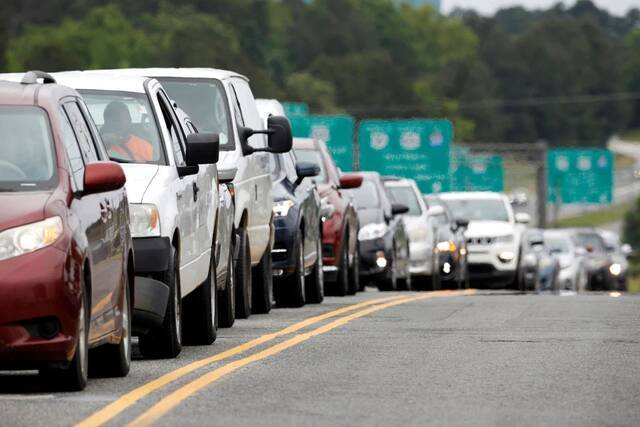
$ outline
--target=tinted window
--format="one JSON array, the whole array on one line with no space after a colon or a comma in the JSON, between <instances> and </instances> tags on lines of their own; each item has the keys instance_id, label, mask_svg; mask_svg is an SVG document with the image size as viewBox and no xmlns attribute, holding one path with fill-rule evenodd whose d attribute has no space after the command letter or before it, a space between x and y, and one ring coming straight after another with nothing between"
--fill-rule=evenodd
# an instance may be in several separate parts
<instances>
[{"instance_id":1,"label":"tinted window","mask_svg":"<svg viewBox=\"0 0 640 427\"><path fill-rule=\"evenodd\" d=\"M452 213L458 218L464 218L470 221L499 221L506 222L510 221L509 213L503 201L501 200L473 199L447 199L445 202Z\"/></svg>"},{"instance_id":2,"label":"tinted window","mask_svg":"<svg viewBox=\"0 0 640 427\"><path fill-rule=\"evenodd\" d=\"M602 253L606 252L604 242L599 235L592 233L578 233L573 236L574 243L578 246L584 247L591 246L594 253Z\"/></svg>"},{"instance_id":3,"label":"tinted window","mask_svg":"<svg viewBox=\"0 0 640 427\"><path fill-rule=\"evenodd\" d=\"M126 162L162 164L166 163L160 136L153 112L148 99L145 94L91 91L81 91L94 121L98 127L102 140L109 155L113 160Z\"/></svg>"},{"instance_id":4,"label":"tinted window","mask_svg":"<svg viewBox=\"0 0 640 427\"><path fill-rule=\"evenodd\" d=\"M381 205L377 187L373 181L364 180L361 186L351 191L354 196L356 205L358 209L375 208L379 208Z\"/></svg>"},{"instance_id":5,"label":"tinted window","mask_svg":"<svg viewBox=\"0 0 640 427\"><path fill-rule=\"evenodd\" d=\"M168 130L171 138L171 145L174 155L174 159L179 166L184 165L184 159L186 150L181 139L182 133L175 115L169 101L162 92L157 92L157 100L162 114L161 119Z\"/></svg>"},{"instance_id":6,"label":"tinted window","mask_svg":"<svg viewBox=\"0 0 640 427\"><path fill-rule=\"evenodd\" d=\"M406 186L389 186L387 188L390 199L392 203L397 203L406 205L409 209L408 215L418 216L422 214L422 210L415 192L412 187Z\"/></svg>"},{"instance_id":7,"label":"tinted window","mask_svg":"<svg viewBox=\"0 0 640 427\"><path fill-rule=\"evenodd\" d=\"M14 190L25 191L50 187L54 177L56 165L48 117L42 109L35 107L0 107L0 134L2 138L0 145L0 191Z\"/></svg>"},{"instance_id":8,"label":"tinted window","mask_svg":"<svg viewBox=\"0 0 640 427\"><path fill-rule=\"evenodd\" d=\"M83 116L78 106L75 102L68 102L63 105L69 120L74 130L85 163L94 162L98 160L98 156L95 145Z\"/></svg>"},{"instance_id":9,"label":"tinted window","mask_svg":"<svg viewBox=\"0 0 640 427\"><path fill-rule=\"evenodd\" d=\"M69 120L61 107L60 112L61 120L62 138L66 153L72 178L75 185L75 189L79 191L83 190L84 186L84 163L77 139Z\"/></svg>"},{"instance_id":10,"label":"tinted window","mask_svg":"<svg viewBox=\"0 0 640 427\"><path fill-rule=\"evenodd\" d=\"M171 99L175 101L179 107L185 111L200 131L220 134L220 150L230 151L234 150L234 141L230 134L231 125L227 101L222 84L215 80L189 80L164 78L166 79L159 79Z\"/></svg>"},{"instance_id":11,"label":"tinted window","mask_svg":"<svg viewBox=\"0 0 640 427\"><path fill-rule=\"evenodd\" d=\"M320 168L320 174L312 179L317 182L327 182L327 174L324 162L323 161L322 155L319 151L311 150L296 150L295 154L298 161L308 162L317 164Z\"/></svg>"}]
</instances>

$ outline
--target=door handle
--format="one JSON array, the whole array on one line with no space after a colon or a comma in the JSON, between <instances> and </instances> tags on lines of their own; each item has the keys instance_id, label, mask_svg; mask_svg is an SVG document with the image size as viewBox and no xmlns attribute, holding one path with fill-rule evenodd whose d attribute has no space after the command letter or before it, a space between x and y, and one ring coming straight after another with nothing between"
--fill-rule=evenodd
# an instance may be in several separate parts
<instances>
[{"instance_id":1,"label":"door handle","mask_svg":"<svg viewBox=\"0 0 640 427\"><path fill-rule=\"evenodd\" d=\"M198 201L197 200L199 189L199 188L196 182L194 182L193 185L193 194L194 202Z\"/></svg>"}]
</instances>

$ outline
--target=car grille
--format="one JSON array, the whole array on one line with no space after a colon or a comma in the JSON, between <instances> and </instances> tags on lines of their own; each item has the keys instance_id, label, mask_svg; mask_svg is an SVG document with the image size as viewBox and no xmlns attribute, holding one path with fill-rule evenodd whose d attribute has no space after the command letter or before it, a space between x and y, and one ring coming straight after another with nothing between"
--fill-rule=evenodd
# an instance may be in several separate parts
<instances>
[{"instance_id":1,"label":"car grille","mask_svg":"<svg viewBox=\"0 0 640 427\"><path fill-rule=\"evenodd\" d=\"M467 240L467 244L470 245L490 245L494 243L496 238L492 237L475 237L473 238L468 238Z\"/></svg>"},{"instance_id":2,"label":"car grille","mask_svg":"<svg viewBox=\"0 0 640 427\"><path fill-rule=\"evenodd\" d=\"M489 264L469 264L468 266L468 270L470 274L490 274L495 272L495 268L493 265Z\"/></svg>"}]
</instances>

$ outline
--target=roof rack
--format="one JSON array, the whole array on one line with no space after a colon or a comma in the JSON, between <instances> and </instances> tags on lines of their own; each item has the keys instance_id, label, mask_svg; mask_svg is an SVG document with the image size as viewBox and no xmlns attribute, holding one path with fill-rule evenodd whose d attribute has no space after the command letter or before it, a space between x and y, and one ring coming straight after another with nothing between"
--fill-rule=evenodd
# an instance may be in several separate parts
<instances>
[{"instance_id":1,"label":"roof rack","mask_svg":"<svg viewBox=\"0 0 640 427\"><path fill-rule=\"evenodd\" d=\"M38 79L42 79L42 84L51 84L51 83L55 84L56 80L49 74L45 72L36 70L26 72L21 81L21 84L38 84Z\"/></svg>"}]
</instances>

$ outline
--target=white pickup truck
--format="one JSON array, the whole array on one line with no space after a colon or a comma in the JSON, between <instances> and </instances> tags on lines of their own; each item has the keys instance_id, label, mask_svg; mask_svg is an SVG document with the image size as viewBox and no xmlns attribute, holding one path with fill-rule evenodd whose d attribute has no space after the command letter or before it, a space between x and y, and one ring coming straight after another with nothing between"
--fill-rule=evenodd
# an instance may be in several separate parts
<instances>
[{"instance_id":1,"label":"white pickup truck","mask_svg":"<svg viewBox=\"0 0 640 427\"><path fill-rule=\"evenodd\" d=\"M129 198L136 273L156 278L169 286L169 301L162 326L140 331L140 352L147 357L175 357L181 350L184 335L185 342L196 344L210 344L215 340L217 327L214 246L214 231L219 200L216 162L219 155L219 138L217 134L185 132L187 121L181 120L168 95L157 80L143 77L105 75L80 72L56 73L59 81L78 90L82 94L112 159L121 162L127 178L126 188Z\"/></svg>"},{"instance_id":2,"label":"white pickup truck","mask_svg":"<svg viewBox=\"0 0 640 427\"><path fill-rule=\"evenodd\" d=\"M220 181L231 184L234 193L235 215L235 230L236 278L236 318L246 318L252 313L268 313L273 305L271 252L274 236L272 205L272 186L267 153L281 153L291 150L292 136L289 121L282 116L270 117L266 129L260 116L247 78L235 72L206 68L150 68L139 69L108 70L109 73L152 77L160 81L170 97L190 116L199 131L217 133L220 137L220 158L218 165Z\"/></svg>"}]
</instances>

